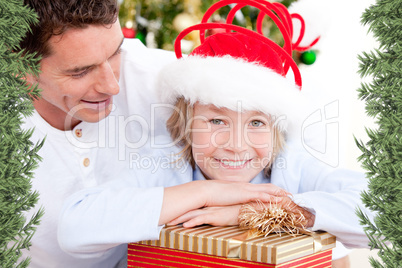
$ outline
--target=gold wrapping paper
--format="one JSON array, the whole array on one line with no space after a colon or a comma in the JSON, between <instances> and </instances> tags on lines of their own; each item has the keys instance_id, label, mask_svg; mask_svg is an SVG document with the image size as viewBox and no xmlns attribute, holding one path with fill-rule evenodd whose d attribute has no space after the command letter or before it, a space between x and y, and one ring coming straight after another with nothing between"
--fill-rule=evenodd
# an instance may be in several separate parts
<instances>
[{"instance_id":1,"label":"gold wrapping paper","mask_svg":"<svg viewBox=\"0 0 402 268\"><path fill-rule=\"evenodd\" d=\"M312 235L306 235L272 234L266 237L254 237L251 232L247 231L238 227L214 227L205 225L193 228L185 228L181 226L171 226L163 228L160 235L160 240L139 242L142 244L164 247L181 250L218 256L236 258L265 263L277 264L292 260L335 247L336 240L334 236L325 232L312 232Z\"/></svg>"}]
</instances>

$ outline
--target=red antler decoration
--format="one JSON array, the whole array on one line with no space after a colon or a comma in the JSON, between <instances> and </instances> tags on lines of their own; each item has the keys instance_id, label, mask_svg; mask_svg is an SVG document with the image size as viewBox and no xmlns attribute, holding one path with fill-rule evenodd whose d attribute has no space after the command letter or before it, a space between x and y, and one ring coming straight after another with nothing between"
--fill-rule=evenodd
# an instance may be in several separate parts
<instances>
[{"instance_id":1,"label":"red antler decoration","mask_svg":"<svg viewBox=\"0 0 402 268\"><path fill-rule=\"evenodd\" d=\"M301 47L299 45L304 36L305 30L305 24L303 19L298 13L290 14L287 9L283 4L277 2L273 3L263 0L221 0L210 7L205 13L200 24L189 27L182 31L178 36L175 42L175 50L177 58L182 58L181 45L181 41L186 35L195 30L199 30L201 45L205 39L205 31L211 29L225 29L226 32L235 31L256 38L269 46L279 55L282 60L284 70L286 75L290 67L293 71L296 85L301 89L302 82L300 72L296 64L292 58L292 54L293 50L304 51L310 48L318 42L319 38L315 39L309 46ZM232 24L236 12L248 5L260 9L256 24L256 31L254 31L238 26ZM284 46L282 47L263 35L262 30L262 23L265 15L272 19L282 34L284 41ZM225 6L235 4L227 16L226 23L207 23L211 16L219 9ZM293 30L293 24L292 19L298 19L301 23L301 27L300 34L296 42L292 44Z\"/></svg>"}]
</instances>

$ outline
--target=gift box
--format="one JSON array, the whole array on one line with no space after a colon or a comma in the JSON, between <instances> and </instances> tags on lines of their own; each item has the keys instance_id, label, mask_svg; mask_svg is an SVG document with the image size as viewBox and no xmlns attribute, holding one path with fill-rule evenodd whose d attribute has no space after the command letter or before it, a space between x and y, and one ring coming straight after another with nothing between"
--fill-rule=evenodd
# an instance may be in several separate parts
<instances>
[{"instance_id":1,"label":"gift box","mask_svg":"<svg viewBox=\"0 0 402 268\"><path fill-rule=\"evenodd\" d=\"M335 246L336 237L326 232L313 232L308 235L293 235L282 233L256 237L249 231L236 227L214 227L205 225L193 228L185 228L181 226L171 226L163 228L160 235L160 240L135 242L128 245L128 267L254 267L331 267L332 250Z\"/></svg>"}]
</instances>

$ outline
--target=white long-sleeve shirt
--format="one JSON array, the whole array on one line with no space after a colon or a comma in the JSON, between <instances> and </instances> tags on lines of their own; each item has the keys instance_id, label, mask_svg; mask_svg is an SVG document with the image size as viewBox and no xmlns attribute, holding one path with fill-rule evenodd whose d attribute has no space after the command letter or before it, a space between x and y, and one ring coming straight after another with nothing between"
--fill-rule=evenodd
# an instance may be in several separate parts
<instances>
[{"instance_id":1,"label":"white long-sleeve shirt","mask_svg":"<svg viewBox=\"0 0 402 268\"><path fill-rule=\"evenodd\" d=\"M32 257L30 267L70 267L78 268L94 267L99 268L116 266L119 260L124 258L127 247L124 243L146 239L158 239L160 228L158 224L163 197L163 187L184 183L191 180L191 171L172 167L173 160L161 149L152 149L157 145L170 142L163 122L158 120L160 111L153 103L156 99L153 88L159 68L166 63L176 59L172 52L146 49L138 40L125 40L123 46L119 95L114 97L114 109L107 118L97 123L82 122L71 131L61 131L51 127L37 112L25 120L24 129L36 128L31 139L34 142L46 138L44 145L39 154L43 159L36 170L32 181L33 189L39 191L40 197L38 206L27 214L27 219L40 207L44 208L45 213L31 241L32 245L29 251L23 251L23 258L28 256ZM66 212L59 217L64 202L66 202Z\"/></svg>"}]
</instances>

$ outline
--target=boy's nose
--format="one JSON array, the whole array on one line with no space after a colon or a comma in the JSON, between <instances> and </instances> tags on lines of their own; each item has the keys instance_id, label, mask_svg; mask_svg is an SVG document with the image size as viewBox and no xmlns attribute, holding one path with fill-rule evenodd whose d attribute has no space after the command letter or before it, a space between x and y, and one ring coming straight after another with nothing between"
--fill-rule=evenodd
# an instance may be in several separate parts
<instances>
[{"instance_id":1,"label":"boy's nose","mask_svg":"<svg viewBox=\"0 0 402 268\"><path fill-rule=\"evenodd\" d=\"M233 127L231 132L232 134L229 141L228 142L228 146L226 149L230 150L237 153L242 152L247 150L248 146L245 136L244 129L241 127Z\"/></svg>"}]
</instances>

